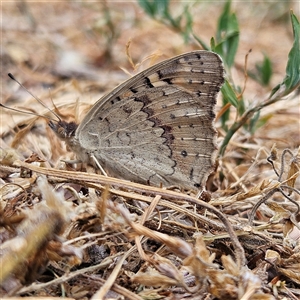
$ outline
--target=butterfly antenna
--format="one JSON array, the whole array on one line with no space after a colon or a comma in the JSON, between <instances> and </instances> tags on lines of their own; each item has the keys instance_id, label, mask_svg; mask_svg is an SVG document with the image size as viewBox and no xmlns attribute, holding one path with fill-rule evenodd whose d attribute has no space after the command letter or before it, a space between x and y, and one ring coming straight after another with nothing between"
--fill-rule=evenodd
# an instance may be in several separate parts
<instances>
[{"instance_id":1,"label":"butterfly antenna","mask_svg":"<svg viewBox=\"0 0 300 300\"><path fill-rule=\"evenodd\" d=\"M53 119L47 116L41 115L36 113L25 111L20 110L10 107L4 105L0 103L0 107L2 107L9 110L15 111L19 113L31 115L38 117L39 117L50 120L51 121L53 121Z\"/></svg>"},{"instance_id":2,"label":"butterfly antenna","mask_svg":"<svg viewBox=\"0 0 300 300\"><path fill-rule=\"evenodd\" d=\"M34 95L20 82L10 73L8 73L8 75L11 79L17 83L37 101L50 112L60 121L61 121L61 119L58 114L53 111L45 104L43 102L41 99ZM51 118L37 114L32 113L28 112L23 112L25 113L38 116L43 117L47 119L52 120ZM1 105L1 106L12 110L20 112L19 110L14 109L7 107L2 104Z\"/></svg>"}]
</instances>

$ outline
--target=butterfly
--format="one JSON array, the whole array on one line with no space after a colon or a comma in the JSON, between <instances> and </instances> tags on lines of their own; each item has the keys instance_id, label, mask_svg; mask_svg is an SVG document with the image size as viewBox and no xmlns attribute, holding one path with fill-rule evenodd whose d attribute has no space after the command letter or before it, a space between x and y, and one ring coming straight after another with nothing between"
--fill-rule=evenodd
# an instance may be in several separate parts
<instances>
[{"instance_id":1,"label":"butterfly","mask_svg":"<svg viewBox=\"0 0 300 300\"><path fill-rule=\"evenodd\" d=\"M215 164L217 149L216 139L217 133L214 125L216 97L224 81L224 71L221 58L213 52L199 50L182 54L158 63L134 76L118 86L95 103L88 112L79 125L73 122L57 121L50 121L49 125L59 138L67 144L82 162L97 165L107 171L109 175L145 184L168 187L172 185L176 185L186 189L202 189Z\"/></svg>"}]
</instances>

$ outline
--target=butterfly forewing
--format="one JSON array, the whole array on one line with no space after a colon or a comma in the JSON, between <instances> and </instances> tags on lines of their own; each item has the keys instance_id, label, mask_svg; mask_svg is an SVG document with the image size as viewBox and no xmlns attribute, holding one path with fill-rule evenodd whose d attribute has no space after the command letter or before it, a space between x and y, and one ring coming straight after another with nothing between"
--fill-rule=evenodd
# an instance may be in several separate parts
<instances>
[{"instance_id":1,"label":"butterfly forewing","mask_svg":"<svg viewBox=\"0 0 300 300\"><path fill-rule=\"evenodd\" d=\"M75 138L79 144L82 150L76 152L86 151L84 156L93 154L110 175L139 182L168 186L176 184L185 188L199 188L203 186L214 164L216 152L216 131L213 125L216 96L223 82L223 69L221 60L217 54L205 51L193 51L161 62L129 79L97 102L91 109L77 129Z\"/></svg>"}]
</instances>

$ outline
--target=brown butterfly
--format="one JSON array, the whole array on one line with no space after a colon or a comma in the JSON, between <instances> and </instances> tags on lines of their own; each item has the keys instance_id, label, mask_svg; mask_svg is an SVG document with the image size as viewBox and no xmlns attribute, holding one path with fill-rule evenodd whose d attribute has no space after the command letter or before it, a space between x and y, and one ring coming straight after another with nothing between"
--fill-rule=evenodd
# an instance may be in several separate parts
<instances>
[{"instance_id":1,"label":"brown butterfly","mask_svg":"<svg viewBox=\"0 0 300 300\"><path fill-rule=\"evenodd\" d=\"M50 121L50 126L60 139L64 140L77 155L80 160L100 167L107 171L110 175L141 183L145 183L157 186L161 184L165 186L176 185L188 189L198 189L203 187L214 166L217 148L216 141L216 131L214 127L214 109L217 95L224 81L224 71L220 57L216 53L205 51L192 51L161 62L141 72L123 83L95 103L79 125L62 121Z\"/></svg>"}]
</instances>

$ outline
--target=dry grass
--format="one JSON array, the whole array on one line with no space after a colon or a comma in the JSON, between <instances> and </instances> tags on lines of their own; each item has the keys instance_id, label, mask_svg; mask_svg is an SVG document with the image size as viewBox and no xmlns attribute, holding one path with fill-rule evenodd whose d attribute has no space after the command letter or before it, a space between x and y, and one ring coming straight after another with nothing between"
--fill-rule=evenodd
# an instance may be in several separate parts
<instances>
[{"instance_id":1,"label":"dry grass","mask_svg":"<svg viewBox=\"0 0 300 300\"><path fill-rule=\"evenodd\" d=\"M198 201L193 194L178 189L166 190L97 175L94 169L80 170L61 161L75 158L56 137L43 119L1 109L1 247L1 296L23 296L39 298L64 296L73 299L281 299L298 299L300 295L300 258L299 193L299 96L295 95L263 110L261 114L268 122L252 135L242 128L232 139L225 154L218 162L218 167L208 183L208 192ZM197 48L196 44L185 45L180 36L163 25L148 18L135 3L69 2L49 3L3 2L2 41L2 104L50 116L49 112L7 77L6 73L11 72L31 91L52 108L51 98L62 117L79 122L94 102L129 76L120 67L134 73L125 52L126 44L131 40L130 53L135 64L149 57L139 68L145 68L154 62ZM244 58L249 49L253 49L248 66L251 70L265 51L274 63L273 87L284 77L286 60L292 41L290 23L285 23L280 4L249 3L234 4L241 28L241 39L235 69L232 74L238 84L242 85ZM193 11L196 31L208 43L223 5L206 3L195 7ZM262 101L270 91L270 87L263 88L249 79L244 96L250 102ZM217 122L220 143L225 134ZM298 14L297 3L290 2L291 8ZM175 3L172 8L179 11L180 5Z\"/></svg>"}]
</instances>

